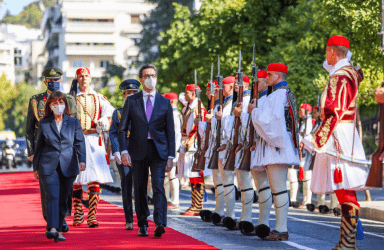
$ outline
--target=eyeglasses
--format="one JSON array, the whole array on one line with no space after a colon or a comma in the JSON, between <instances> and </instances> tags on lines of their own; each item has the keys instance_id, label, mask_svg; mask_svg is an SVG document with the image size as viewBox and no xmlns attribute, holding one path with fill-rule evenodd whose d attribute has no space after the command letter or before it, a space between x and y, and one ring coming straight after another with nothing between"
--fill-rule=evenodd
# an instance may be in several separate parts
<instances>
[{"instance_id":1,"label":"eyeglasses","mask_svg":"<svg viewBox=\"0 0 384 250\"><path fill-rule=\"evenodd\" d=\"M146 79L150 77L155 78L157 78L157 74L147 74L142 76L144 77L142 78Z\"/></svg>"}]
</instances>

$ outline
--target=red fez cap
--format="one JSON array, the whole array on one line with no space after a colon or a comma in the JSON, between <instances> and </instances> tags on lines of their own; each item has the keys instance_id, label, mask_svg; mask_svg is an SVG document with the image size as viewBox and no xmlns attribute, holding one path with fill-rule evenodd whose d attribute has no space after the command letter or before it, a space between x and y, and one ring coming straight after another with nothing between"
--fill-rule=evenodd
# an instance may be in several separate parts
<instances>
[{"instance_id":1,"label":"red fez cap","mask_svg":"<svg viewBox=\"0 0 384 250\"><path fill-rule=\"evenodd\" d=\"M259 70L258 73L258 78L266 78L267 76L267 71L263 70Z\"/></svg>"},{"instance_id":2,"label":"red fez cap","mask_svg":"<svg viewBox=\"0 0 384 250\"><path fill-rule=\"evenodd\" d=\"M248 76L244 74L243 78L243 82L250 83L250 80ZM237 73L235 79L238 79L238 76Z\"/></svg>"},{"instance_id":3,"label":"red fez cap","mask_svg":"<svg viewBox=\"0 0 384 250\"><path fill-rule=\"evenodd\" d=\"M172 92L166 94L163 96L171 100L175 99L178 100L178 95L176 93Z\"/></svg>"},{"instance_id":4,"label":"red fez cap","mask_svg":"<svg viewBox=\"0 0 384 250\"><path fill-rule=\"evenodd\" d=\"M306 103L302 103L300 107L301 108L307 110L307 111L312 112L312 106L310 104Z\"/></svg>"},{"instance_id":5,"label":"red fez cap","mask_svg":"<svg viewBox=\"0 0 384 250\"><path fill-rule=\"evenodd\" d=\"M288 67L286 65L279 63L273 63L268 65L267 71L275 71L284 73L288 73Z\"/></svg>"},{"instance_id":6,"label":"red fez cap","mask_svg":"<svg viewBox=\"0 0 384 250\"><path fill-rule=\"evenodd\" d=\"M223 84L225 84L234 83L236 78L233 76L229 76L225 78L224 77Z\"/></svg>"},{"instance_id":7,"label":"red fez cap","mask_svg":"<svg viewBox=\"0 0 384 250\"><path fill-rule=\"evenodd\" d=\"M187 85L185 90L188 91L195 91L195 84L189 84ZM198 86L196 87L200 90L202 89Z\"/></svg>"},{"instance_id":8,"label":"red fez cap","mask_svg":"<svg viewBox=\"0 0 384 250\"><path fill-rule=\"evenodd\" d=\"M78 69L77 68L76 75L79 75L83 73L88 72L89 76L90 74L90 70L86 67L82 67Z\"/></svg>"},{"instance_id":9,"label":"red fez cap","mask_svg":"<svg viewBox=\"0 0 384 250\"><path fill-rule=\"evenodd\" d=\"M329 38L327 42L327 46L332 45L337 45L344 46L348 48L350 48L350 41L346 38L342 36L333 36Z\"/></svg>"},{"instance_id":10,"label":"red fez cap","mask_svg":"<svg viewBox=\"0 0 384 250\"><path fill-rule=\"evenodd\" d=\"M217 80L213 80L212 82L215 86L215 88L219 88L218 83L218 81ZM210 87L210 82L208 82L207 87L208 90Z\"/></svg>"}]
</instances>

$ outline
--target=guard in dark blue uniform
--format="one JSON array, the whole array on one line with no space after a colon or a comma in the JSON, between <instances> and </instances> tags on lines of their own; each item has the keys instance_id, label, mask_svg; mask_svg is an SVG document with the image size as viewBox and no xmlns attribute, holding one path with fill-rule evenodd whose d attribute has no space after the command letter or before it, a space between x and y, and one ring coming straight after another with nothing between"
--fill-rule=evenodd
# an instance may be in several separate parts
<instances>
[{"instance_id":1,"label":"guard in dark blue uniform","mask_svg":"<svg viewBox=\"0 0 384 250\"><path fill-rule=\"evenodd\" d=\"M119 148L118 135L118 129L121 118L123 107L120 107L115 110L112 117L112 124L110 128L109 132L111 143L111 148L120 176L122 192L123 205L125 216L126 223L125 230L133 230L133 218L132 195L132 169L128 166L124 166L121 161L121 157ZM133 79L129 79L122 82L119 87L123 92L122 96L125 100L127 96L137 93L141 84L139 81ZM129 130L128 132L128 138L129 136Z\"/></svg>"}]
</instances>

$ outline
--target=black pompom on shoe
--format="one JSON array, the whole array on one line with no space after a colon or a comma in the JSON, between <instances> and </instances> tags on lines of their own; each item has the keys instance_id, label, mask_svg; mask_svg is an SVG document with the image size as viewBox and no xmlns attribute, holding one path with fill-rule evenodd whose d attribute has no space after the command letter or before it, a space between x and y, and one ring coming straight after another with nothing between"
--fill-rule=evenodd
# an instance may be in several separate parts
<instances>
[{"instance_id":1,"label":"black pompom on shoe","mask_svg":"<svg viewBox=\"0 0 384 250\"><path fill-rule=\"evenodd\" d=\"M291 206L295 208L298 208L300 205L298 201L293 201L292 203L291 201Z\"/></svg>"},{"instance_id":2,"label":"black pompom on shoe","mask_svg":"<svg viewBox=\"0 0 384 250\"><path fill-rule=\"evenodd\" d=\"M326 205L323 205L319 206L319 212L322 214L328 214L329 213L329 209Z\"/></svg>"},{"instance_id":3,"label":"black pompom on shoe","mask_svg":"<svg viewBox=\"0 0 384 250\"><path fill-rule=\"evenodd\" d=\"M242 234L247 235L251 235L254 231L255 229L252 223L247 221L242 221L240 222L239 223L239 227L241 231Z\"/></svg>"},{"instance_id":4,"label":"black pompom on shoe","mask_svg":"<svg viewBox=\"0 0 384 250\"><path fill-rule=\"evenodd\" d=\"M262 239L263 239L268 236L270 232L270 228L266 225L264 224L262 224L255 227L255 232L258 237Z\"/></svg>"},{"instance_id":5,"label":"black pompom on shoe","mask_svg":"<svg viewBox=\"0 0 384 250\"><path fill-rule=\"evenodd\" d=\"M333 208L333 212L335 216L340 216L341 215L341 211L340 208Z\"/></svg>"},{"instance_id":6,"label":"black pompom on shoe","mask_svg":"<svg viewBox=\"0 0 384 250\"><path fill-rule=\"evenodd\" d=\"M217 213L213 212L215 213L212 213L211 218L211 220L213 224L219 226L222 221L222 217Z\"/></svg>"},{"instance_id":7,"label":"black pompom on shoe","mask_svg":"<svg viewBox=\"0 0 384 250\"><path fill-rule=\"evenodd\" d=\"M315 208L315 205L313 204L306 204L307 210L311 212L314 212Z\"/></svg>"},{"instance_id":8,"label":"black pompom on shoe","mask_svg":"<svg viewBox=\"0 0 384 250\"><path fill-rule=\"evenodd\" d=\"M226 217L223 219L223 223L226 228L230 230L234 229L236 226L236 221L230 217Z\"/></svg>"},{"instance_id":9,"label":"black pompom on shoe","mask_svg":"<svg viewBox=\"0 0 384 250\"><path fill-rule=\"evenodd\" d=\"M212 216L212 212L209 210L201 210L199 214L201 218L204 222L210 222L212 221L211 214Z\"/></svg>"}]
</instances>

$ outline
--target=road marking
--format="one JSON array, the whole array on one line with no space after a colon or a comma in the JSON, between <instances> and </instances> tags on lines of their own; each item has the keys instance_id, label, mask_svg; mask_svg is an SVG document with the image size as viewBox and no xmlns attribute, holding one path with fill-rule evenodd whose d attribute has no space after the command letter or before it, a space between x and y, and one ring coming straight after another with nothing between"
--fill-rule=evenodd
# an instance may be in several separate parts
<instances>
[{"instance_id":1,"label":"road marking","mask_svg":"<svg viewBox=\"0 0 384 250\"><path fill-rule=\"evenodd\" d=\"M288 218L298 221L308 222L309 223L325 226L329 227L334 228L340 229L340 226L336 226L330 225L323 223L312 221L304 219L300 219L290 216L288 216ZM369 235L374 236L381 238L384 238L384 236L369 232L364 232L365 235Z\"/></svg>"},{"instance_id":2,"label":"road marking","mask_svg":"<svg viewBox=\"0 0 384 250\"><path fill-rule=\"evenodd\" d=\"M282 242L289 245L293 247L295 247L299 249L310 250L317 250L312 248L311 248L301 245L298 244L291 241L280 241Z\"/></svg>"}]
</instances>

